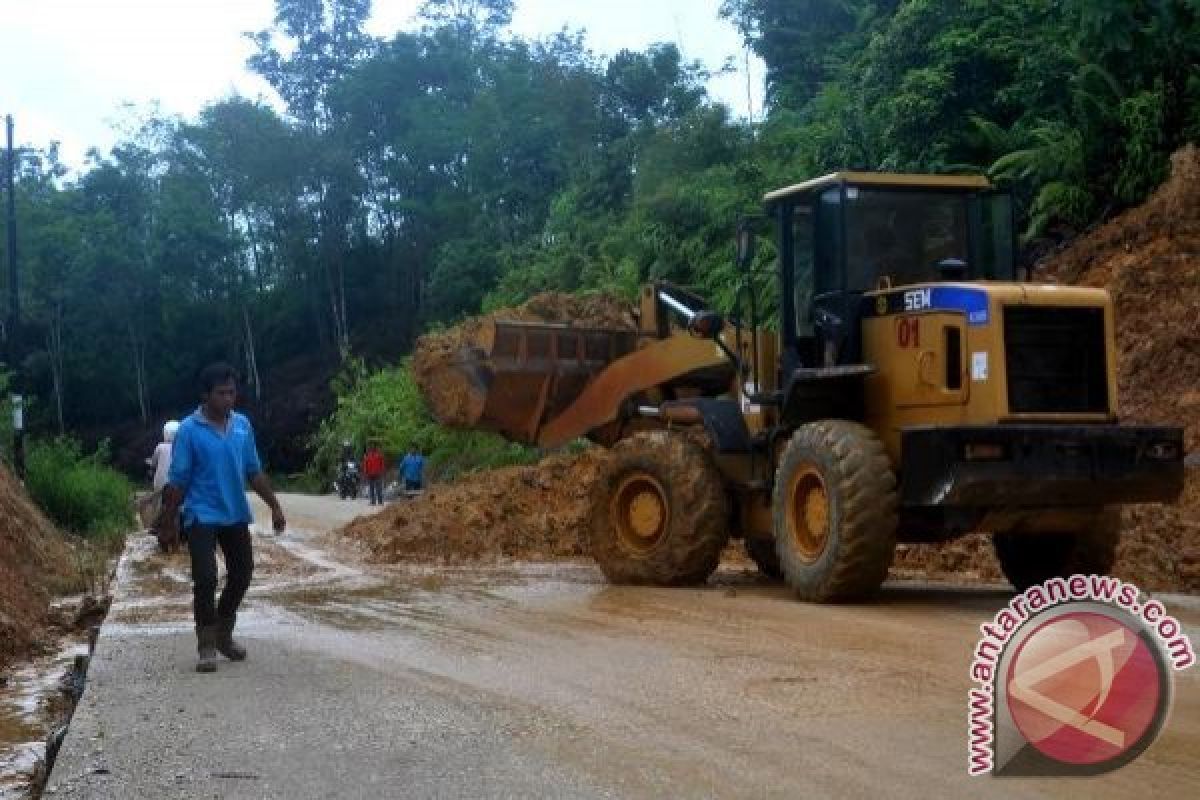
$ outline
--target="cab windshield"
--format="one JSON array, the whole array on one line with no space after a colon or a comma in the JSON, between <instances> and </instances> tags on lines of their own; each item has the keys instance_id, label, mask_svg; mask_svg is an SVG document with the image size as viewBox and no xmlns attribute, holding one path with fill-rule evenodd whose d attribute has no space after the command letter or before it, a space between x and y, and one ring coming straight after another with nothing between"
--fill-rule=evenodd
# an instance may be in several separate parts
<instances>
[{"instance_id":1,"label":"cab windshield","mask_svg":"<svg viewBox=\"0 0 1200 800\"><path fill-rule=\"evenodd\" d=\"M866 291L876 288L881 278L889 277L893 286L941 280L938 264L951 258L967 264L971 259L968 217L969 196L965 194L847 187L845 191L847 242L846 254L847 290Z\"/></svg>"}]
</instances>

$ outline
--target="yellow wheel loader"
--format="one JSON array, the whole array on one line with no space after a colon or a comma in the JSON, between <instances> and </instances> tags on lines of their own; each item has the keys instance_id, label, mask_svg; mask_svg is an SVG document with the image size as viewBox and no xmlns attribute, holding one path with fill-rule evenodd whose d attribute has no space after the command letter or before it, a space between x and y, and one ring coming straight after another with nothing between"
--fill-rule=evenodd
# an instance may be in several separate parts
<instances>
[{"instance_id":1,"label":"yellow wheel loader","mask_svg":"<svg viewBox=\"0 0 1200 800\"><path fill-rule=\"evenodd\" d=\"M612 458L593 491L588 538L592 554L614 582L665 585L700 583L711 574L729 537L738 537L764 573L784 578L805 601L837 601L870 595L884 581L897 542L939 542L973 531L990 532L1003 571L1018 589L1072 573L1106 573L1113 565L1119 536L1114 505L1175 500L1183 487L1182 429L1118 424L1114 308L1106 291L1018 281L1011 197L979 177L839 172L766 194L764 216L739 223L737 250L743 290L735 313L724 319L695 293L662 282L642 288L637 332L496 321L446 369L467 395L470 423L519 441L553 448L583 435L612 448ZM772 331L763 326L756 307L765 287L752 268L756 226L769 220L775 232L777 302Z\"/></svg>"}]
</instances>

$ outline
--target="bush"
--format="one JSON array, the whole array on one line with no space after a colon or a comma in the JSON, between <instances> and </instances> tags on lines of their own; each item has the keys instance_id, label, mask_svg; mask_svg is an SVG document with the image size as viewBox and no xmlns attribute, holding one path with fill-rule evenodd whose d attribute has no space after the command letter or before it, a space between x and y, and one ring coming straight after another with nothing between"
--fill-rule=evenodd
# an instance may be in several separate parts
<instances>
[{"instance_id":1,"label":"bush","mask_svg":"<svg viewBox=\"0 0 1200 800\"><path fill-rule=\"evenodd\" d=\"M108 538L120 535L132 529L133 489L128 479L106 465L108 447L104 444L93 454L85 455L80 444L73 439L61 437L49 440L35 440L29 444L26 462L26 487L31 497L54 522L64 529L91 538Z\"/></svg>"},{"instance_id":2,"label":"bush","mask_svg":"<svg viewBox=\"0 0 1200 800\"><path fill-rule=\"evenodd\" d=\"M361 362L352 362L333 384L337 400L337 411L323 422L311 442L315 455L312 469L319 485L327 485L332 479L343 440L350 440L360 456L369 438L379 443L388 462L390 477L394 477L397 462L412 444L419 446L427 459L427 479L446 480L480 469L537 462L538 454L535 449L511 443L498 436L487 433L446 429L438 424L427 409L407 364L371 373Z\"/></svg>"}]
</instances>

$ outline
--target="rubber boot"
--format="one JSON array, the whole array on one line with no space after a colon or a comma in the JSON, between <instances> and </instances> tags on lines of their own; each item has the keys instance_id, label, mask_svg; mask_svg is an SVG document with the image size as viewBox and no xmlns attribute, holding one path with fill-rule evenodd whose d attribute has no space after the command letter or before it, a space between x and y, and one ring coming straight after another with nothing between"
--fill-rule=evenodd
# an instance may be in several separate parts
<instances>
[{"instance_id":1,"label":"rubber boot","mask_svg":"<svg viewBox=\"0 0 1200 800\"><path fill-rule=\"evenodd\" d=\"M206 626L197 626L196 630L198 643L198 658L196 670L203 673L209 673L217 671L217 651L216 647L217 635L217 628L214 624Z\"/></svg>"},{"instance_id":2,"label":"rubber boot","mask_svg":"<svg viewBox=\"0 0 1200 800\"><path fill-rule=\"evenodd\" d=\"M243 661L247 655L246 649L234 640L232 636L236 621L236 615L229 617L222 617L218 619L217 628L216 649L227 658L234 661Z\"/></svg>"}]
</instances>

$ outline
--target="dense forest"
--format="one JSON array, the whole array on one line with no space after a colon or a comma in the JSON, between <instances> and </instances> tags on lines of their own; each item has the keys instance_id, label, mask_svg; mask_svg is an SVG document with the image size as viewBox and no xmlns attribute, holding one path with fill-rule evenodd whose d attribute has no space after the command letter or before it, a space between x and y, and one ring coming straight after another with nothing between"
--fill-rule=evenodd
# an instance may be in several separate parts
<instances>
[{"instance_id":1,"label":"dense forest","mask_svg":"<svg viewBox=\"0 0 1200 800\"><path fill-rule=\"evenodd\" d=\"M669 43L601 58L589 51L584 31L529 42L507 32L515 0L426 0L414 29L384 41L364 33L371 0L277 0L275 25L256 34L249 66L279 92L285 110L237 96L216 100L194 119L144 118L108 153L94 152L82 175L67 174L52 145L20 152L16 193L23 315L21 373L35 396L31 423L44 432L78 430L132 420L147 428L193 401L192 375L205 361L224 357L244 368L251 402L269 403L309 376L327 377L353 355L377 364L398 362L423 329L550 288L629 290L648 278L663 277L696 287L724 306L733 299L732 229L766 190L838 168L982 172L1015 189L1030 246L1069 235L1143 198L1164 176L1169 153L1186 141L1200 141L1200 0L725 0L721 9L767 66L767 114L750 123L706 94L707 72Z\"/></svg>"}]
</instances>

